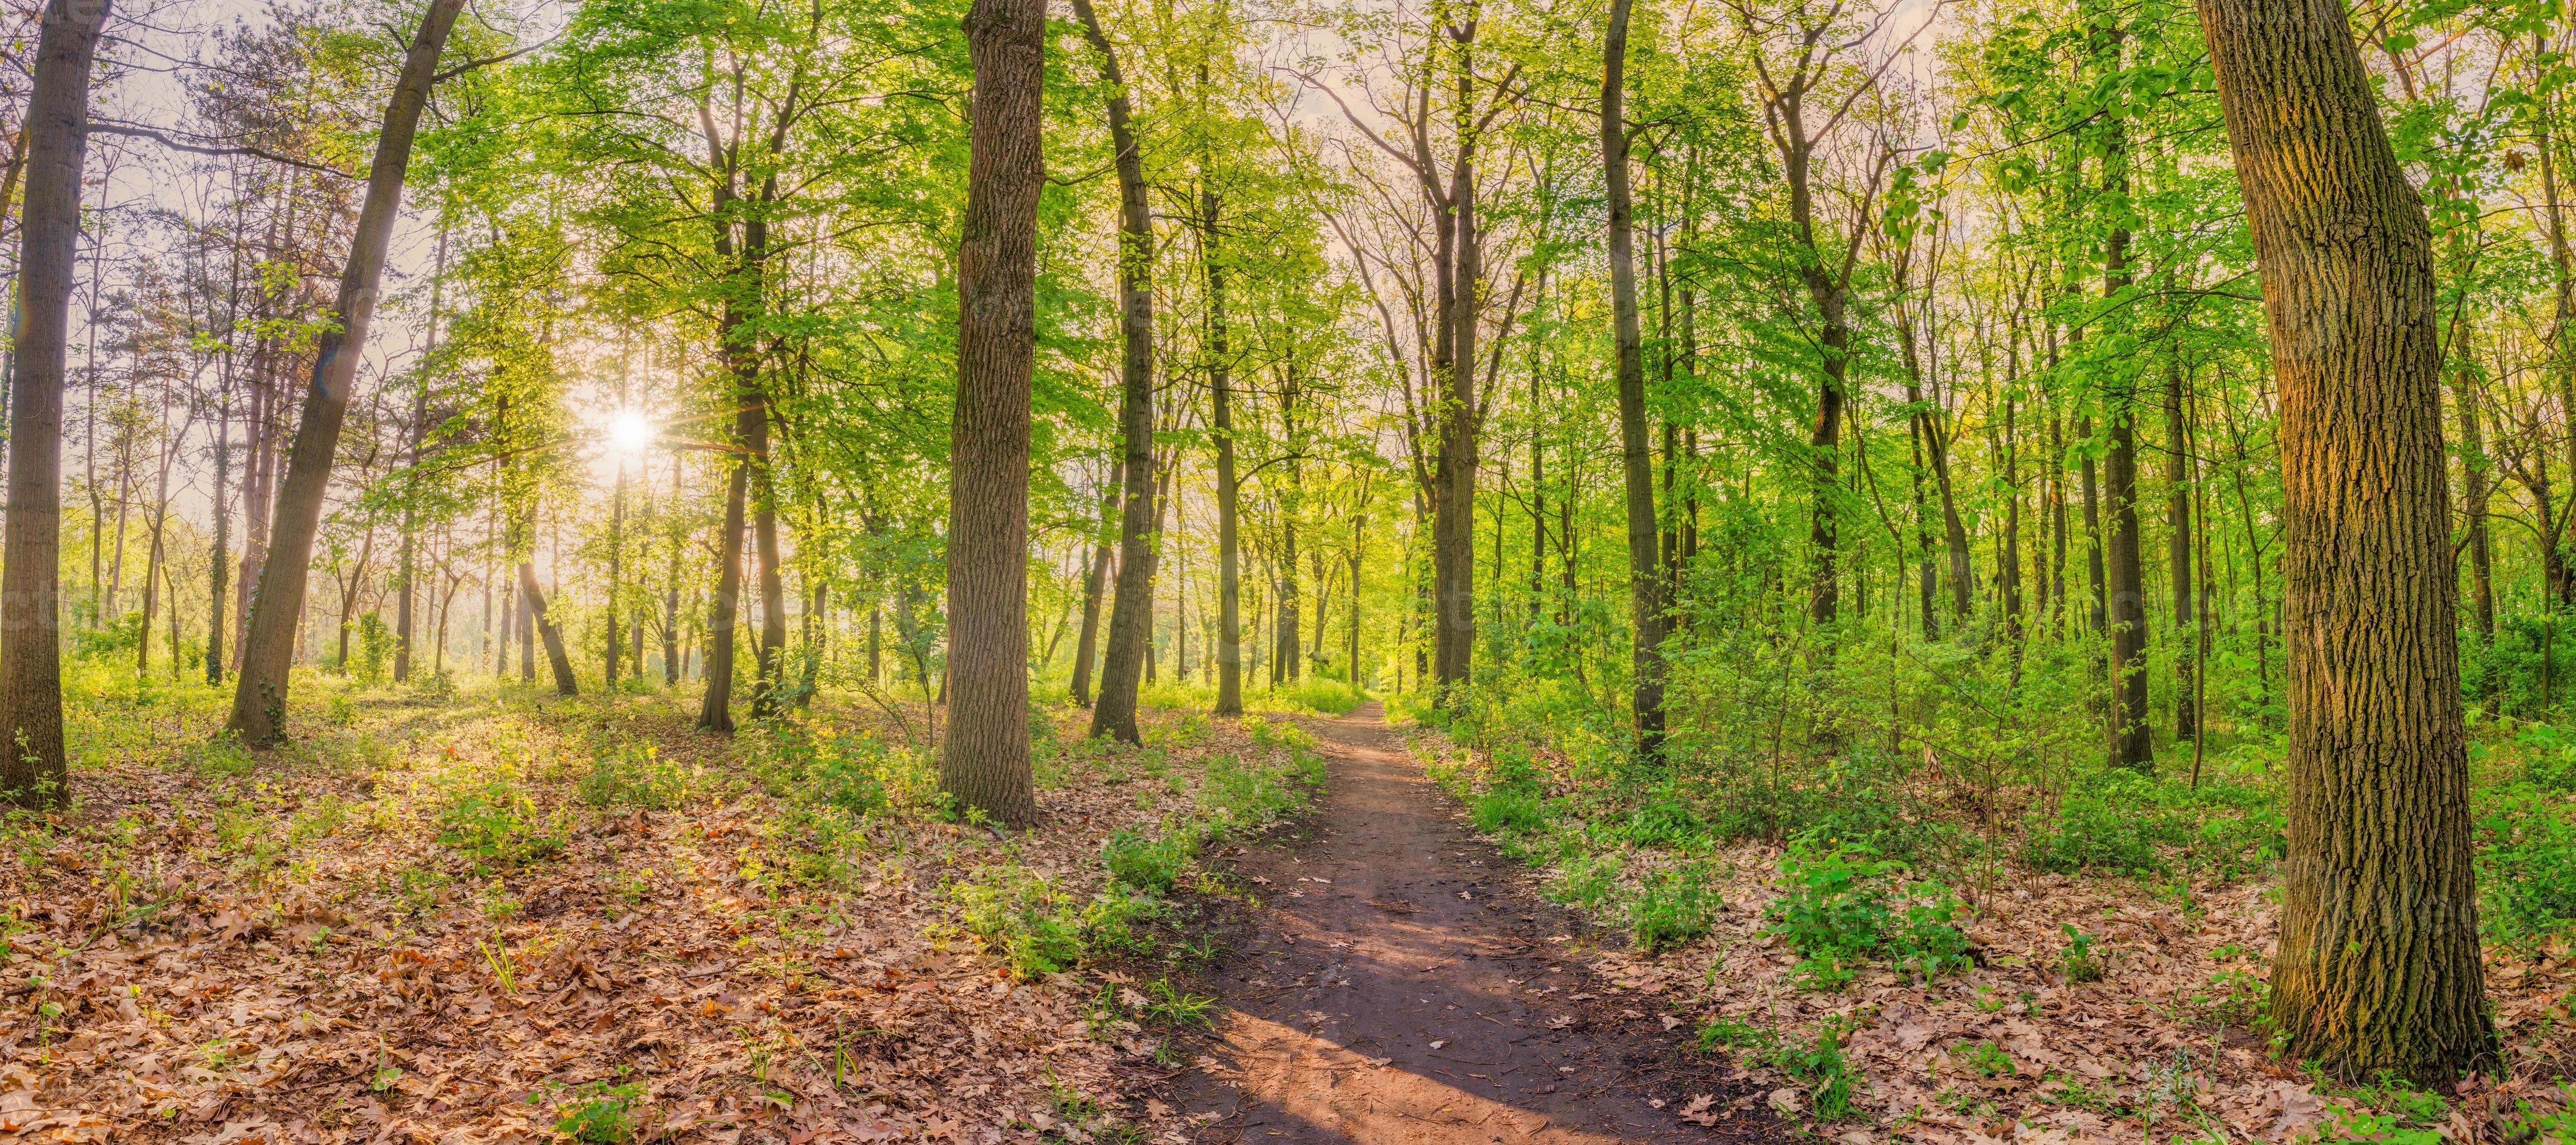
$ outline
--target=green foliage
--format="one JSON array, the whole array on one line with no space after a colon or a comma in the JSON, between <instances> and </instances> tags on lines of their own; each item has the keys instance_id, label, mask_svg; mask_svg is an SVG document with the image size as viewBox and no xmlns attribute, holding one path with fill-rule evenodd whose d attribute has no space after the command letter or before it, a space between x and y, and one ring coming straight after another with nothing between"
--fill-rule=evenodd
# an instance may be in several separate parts
<instances>
[{"instance_id":1,"label":"green foliage","mask_svg":"<svg viewBox=\"0 0 2576 1145\"><path fill-rule=\"evenodd\" d=\"M1198 842L1193 832L1170 831L1157 835L1135 828L1119 828L1105 841L1102 849L1103 861L1114 880L1127 886L1158 893L1170 891L1197 850Z\"/></svg>"},{"instance_id":2,"label":"green foliage","mask_svg":"<svg viewBox=\"0 0 2576 1145\"><path fill-rule=\"evenodd\" d=\"M1631 942L1639 952L1648 953L1689 942L1706 934L1721 901L1712 888L1718 884L1718 873L1704 860L1648 874L1627 907Z\"/></svg>"},{"instance_id":3,"label":"green foliage","mask_svg":"<svg viewBox=\"0 0 2576 1145\"><path fill-rule=\"evenodd\" d=\"M2522 782L2480 792L2474 800L2481 930L2488 940L2533 949L2576 924L2576 814L2571 814L2566 797Z\"/></svg>"},{"instance_id":4,"label":"green foliage","mask_svg":"<svg viewBox=\"0 0 2576 1145\"><path fill-rule=\"evenodd\" d=\"M1836 1120L1850 1113L1852 1097L1860 1078L1841 1051L1846 1030L1840 1023L1830 1020L1820 1024L1810 1042L1780 1041L1769 1054L1772 1062L1806 1087L1810 1111L1820 1120Z\"/></svg>"},{"instance_id":5,"label":"green foliage","mask_svg":"<svg viewBox=\"0 0 2576 1145\"><path fill-rule=\"evenodd\" d=\"M1954 925L1966 908L1944 889L1930 883L1896 884L1904 864L1875 858L1865 849L1835 840L1798 839L1780 861L1788 890L1770 906L1768 932L1785 941L1804 958L1799 970L1813 985L1837 987L1849 978L1850 968L1868 959L1883 957L1925 978L1967 966L1968 940Z\"/></svg>"},{"instance_id":6,"label":"green foliage","mask_svg":"<svg viewBox=\"0 0 2576 1145\"><path fill-rule=\"evenodd\" d=\"M519 866L549 858L561 851L565 837L561 824L543 813L517 784L501 776L453 784L445 790L436 811L437 841L470 857L477 866Z\"/></svg>"},{"instance_id":7,"label":"green foliage","mask_svg":"<svg viewBox=\"0 0 2576 1145\"><path fill-rule=\"evenodd\" d=\"M641 1139L645 1128L638 1117L643 1096L642 1085L630 1083L621 1085L594 1087L585 1098L557 1118L556 1131L586 1145L619 1145Z\"/></svg>"},{"instance_id":8,"label":"green foliage","mask_svg":"<svg viewBox=\"0 0 2576 1145\"><path fill-rule=\"evenodd\" d=\"M2060 967L2069 982L2090 982L2100 980L2105 972L2099 955L2095 948L2096 940L2092 935L2079 931L2071 924L2060 924L2068 939L2060 953Z\"/></svg>"},{"instance_id":9,"label":"green foliage","mask_svg":"<svg viewBox=\"0 0 2576 1145\"><path fill-rule=\"evenodd\" d=\"M1017 864L999 864L978 878L954 887L965 927L1002 956L1016 976L1026 979L1067 970L1077 964L1087 949L1080 904L1055 883Z\"/></svg>"}]
</instances>

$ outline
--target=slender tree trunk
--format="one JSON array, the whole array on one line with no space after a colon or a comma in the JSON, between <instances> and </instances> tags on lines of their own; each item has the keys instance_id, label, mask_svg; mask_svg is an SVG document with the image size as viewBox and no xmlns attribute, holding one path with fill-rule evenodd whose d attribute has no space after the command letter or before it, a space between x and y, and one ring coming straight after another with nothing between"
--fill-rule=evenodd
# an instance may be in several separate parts
<instances>
[{"instance_id":1,"label":"slender tree trunk","mask_svg":"<svg viewBox=\"0 0 2576 1145\"><path fill-rule=\"evenodd\" d=\"M2198 671L2198 620L2195 611L2188 417L2184 372L2179 361L2168 362L2164 400L2167 444L2163 476L2167 489L2168 560L2174 619L2171 646L2175 667L2176 743L2197 738L2199 715L2194 698L2199 694L2195 682Z\"/></svg>"},{"instance_id":2,"label":"slender tree trunk","mask_svg":"<svg viewBox=\"0 0 2576 1145\"><path fill-rule=\"evenodd\" d=\"M2149 722L2147 664L2148 629L2137 505L2135 428L2137 408L2131 382L2120 381L2106 395L2107 446L2102 467L2111 521L2106 543L2110 686L2109 762L2116 767L2153 770L2152 728ZM2116 114L2107 119L2104 143L2104 189L2107 200L2124 205L2129 187L2124 125ZM2117 299L2133 283L2126 256L2131 237L2124 218L2115 220L2107 238L2104 265L2104 298ZM2108 65L2116 69L2122 63L2122 36L2113 13L2099 17L2111 27Z\"/></svg>"},{"instance_id":3,"label":"slender tree trunk","mask_svg":"<svg viewBox=\"0 0 2576 1145\"><path fill-rule=\"evenodd\" d=\"M535 575L532 561L522 560L517 564L517 577L521 596L525 603L522 613L523 632L532 627L542 641L553 676L557 695L578 695L578 686L561 632L548 615L547 602Z\"/></svg>"},{"instance_id":4,"label":"slender tree trunk","mask_svg":"<svg viewBox=\"0 0 2576 1145\"><path fill-rule=\"evenodd\" d=\"M311 553L353 381L376 302L377 286L396 219L415 130L434 79L437 62L463 0L431 0L405 61L385 117L334 312L335 327L319 338L309 393L276 509L269 558L264 560L244 661L228 726L247 743L265 745L281 741L297 619L302 612Z\"/></svg>"},{"instance_id":5,"label":"slender tree trunk","mask_svg":"<svg viewBox=\"0 0 2576 1145\"><path fill-rule=\"evenodd\" d=\"M2498 1065L2497 1041L2484 1006L2464 727L2455 636L2457 595L2440 416L2441 360L2433 305L2437 292L2426 217L2382 129L2374 83L2358 57L2342 5L2321 0L2204 0L2199 4L2259 264L2279 393L2287 613L2299 627L2290 637L2286 892L2270 1005L2290 1060L2318 1061L2331 1075L2357 1081L2385 1070L2427 1086L2448 1086L2466 1072Z\"/></svg>"},{"instance_id":6,"label":"slender tree trunk","mask_svg":"<svg viewBox=\"0 0 2576 1145\"><path fill-rule=\"evenodd\" d=\"M214 446L214 477L211 508L213 534L209 572L210 583L208 634L204 658L206 682L211 688L222 685L225 669L225 641L232 514L229 498L231 473L231 393L228 377L218 400L218 417ZM228 351L225 372L230 370Z\"/></svg>"},{"instance_id":7,"label":"slender tree trunk","mask_svg":"<svg viewBox=\"0 0 2576 1145\"><path fill-rule=\"evenodd\" d=\"M685 526L679 523L682 474L682 467L676 456L672 460L671 504L674 521L668 540L669 549L663 605L661 641L664 664L665 687L676 687L681 680L679 587L683 569L683 551L685 547Z\"/></svg>"},{"instance_id":8,"label":"slender tree trunk","mask_svg":"<svg viewBox=\"0 0 2576 1145\"><path fill-rule=\"evenodd\" d=\"M1103 660L1100 691L1088 734L1140 743L1136 720L1137 697L1152 617L1155 462L1153 450L1153 326L1151 214L1137 140L1131 128L1129 99L1118 61L1089 0L1074 0L1074 9L1093 48L1099 53L1104 76L1112 91L1106 109L1121 199L1120 264L1122 363L1120 422L1123 446L1124 498L1121 514L1119 568Z\"/></svg>"},{"instance_id":9,"label":"slender tree trunk","mask_svg":"<svg viewBox=\"0 0 2576 1145\"><path fill-rule=\"evenodd\" d=\"M1117 493L1123 487L1124 457L1112 465L1108 480L1102 491L1099 519L1085 583L1082 624L1070 683L1076 706L1091 707L1091 686L1099 645L1100 623L1115 552L1109 541L1112 517L1117 511Z\"/></svg>"},{"instance_id":10,"label":"slender tree trunk","mask_svg":"<svg viewBox=\"0 0 2576 1145\"><path fill-rule=\"evenodd\" d=\"M1241 714L1242 640L1239 515L1240 483L1233 422L1231 360L1226 312L1226 277L1224 263L1215 251L1220 238L1221 201L1214 189L1202 185L1203 233L1206 257L1209 364L1212 429L1216 440L1215 483L1219 560L1216 715L1229 716ZM1086 609L1086 632L1097 603L1097 573Z\"/></svg>"},{"instance_id":11,"label":"slender tree trunk","mask_svg":"<svg viewBox=\"0 0 2576 1145\"><path fill-rule=\"evenodd\" d=\"M414 638L414 609L418 512L412 501L416 494L406 498L401 521L397 615L393 678L398 684L410 680ZM420 370L408 431L407 463L416 469L422 457L428 425L429 371ZM447 257L447 229L440 226L435 253L428 325L428 352L435 354L443 299L443 280Z\"/></svg>"},{"instance_id":12,"label":"slender tree trunk","mask_svg":"<svg viewBox=\"0 0 2576 1145\"><path fill-rule=\"evenodd\" d=\"M1605 75L1601 95L1600 138L1608 196L1607 233L1616 352L1617 400L1621 439L1632 624L1632 723L1641 757L1661 759L1665 728L1663 643L1669 627L1668 577L1659 556L1658 522L1646 422L1646 395L1634 264L1628 135L1624 117L1624 68L1632 0L1612 0L1604 52Z\"/></svg>"},{"instance_id":13,"label":"slender tree trunk","mask_svg":"<svg viewBox=\"0 0 2576 1145\"><path fill-rule=\"evenodd\" d=\"M967 202L959 250L959 396L954 413L947 588L950 624L951 724L941 760L941 788L965 806L1012 825L1027 825L1038 818L1029 754L1026 647L1027 490L1034 344L1035 216L1044 181L1041 114L1046 33L1044 0L975 0L965 25L974 72Z\"/></svg>"}]
</instances>

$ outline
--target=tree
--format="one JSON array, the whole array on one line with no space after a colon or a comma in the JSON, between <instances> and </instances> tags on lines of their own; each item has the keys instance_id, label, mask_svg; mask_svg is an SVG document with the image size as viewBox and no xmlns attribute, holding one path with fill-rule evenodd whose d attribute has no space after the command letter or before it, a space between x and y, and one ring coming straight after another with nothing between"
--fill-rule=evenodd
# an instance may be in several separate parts
<instances>
[{"instance_id":1,"label":"tree","mask_svg":"<svg viewBox=\"0 0 2576 1145\"><path fill-rule=\"evenodd\" d=\"M419 119L436 76L436 66L463 0L432 0L409 47L386 110L333 316L335 325L320 338L300 424L277 500L266 560L262 565L228 729L250 744L267 745L283 739L288 677L315 539L355 375L377 300L377 289L398 210Z\"/></svg>"},{"instance_id":2,"label":"tree","mask_svg":"<svg viewBox=\"0 0 2576 1145\"><path fill-rule=\"evenodd\" d=\"M69 803L68 766L64 748L59 653L60 463L69 312L80 227L80 203L90 75L97 43L109 10L108 0L49 0L45 6L24 136L27 146L25 207L21 230L19 318L9 399L8 499L5 532L0 534L0 742L0 795L22 806L63 806Z\"/></svg>"},{"instance_id":3,"label":"tree","mask_svg":"<svg viewBox=\"0 0 2576 1145\"><path fill-rule=\"evenodd\" d=\"M2359 1080L2384 1070L2432 1086L2496 1063L2497 1041L2484 1007L2456 631L2457 592L2441 425L2442 360L2433 305L2437 290L2427 218L2390 144L2342 6L2325 0L2199 0L2263 283L2264 307L2279 385L2286 616L2298 629L2289 635L2286 892L2271 1009L2293 1059L2318 1061L2333 1075Z\"/></svg>"},{"instance_id":4,"label":"tree","mask_svg":"<svg viewBox=\"0 0 2576 1145\"><path fill-rule=\"evenodd\" d=\"M950 616L949 681L951 722L940 769L942 791L1006 824L1028 825L1038 818L1029 753L1027 660L1026 549L1032 382L1035 348L1036 210L1044 182L1041 123L1046 11L1043 0L975 0L965 24L975 72L967 201L957 263L960 317L946 572Z\"/></svg>"},{"instance_id":5,"label":"tree","mask_svg":"<svg viewBox=\"0 0 2576 1145\"><path fill-rule=\"evenodd\" d=\"M1154 361L1153 238L1141 153L1131 122L1130 96L1114 50L1089 0L1074 0L1074 7L1089 42L1101 58L1102 77L1109 89L1107 117L1120 198L1119 278L1122 352L1119 415L1124 496L1121 508L1117 575L1100 681L1089 734L1139 744L1136 711L1152 617L1156 535L1153 382Z\"/></svg>"},{"instance_id":6,"label":"tree","mask_svg":"<svg viewBox=\"0 0 2576 1145\"><path fill-rule=\"evenodd\" d=\"M1632 243L1632 208L1629 174L1630 129L1621 111L1632 0L1612 0L1604 52L1600 129L1608 202L1607 236L1616 345L1617 400L1623 463L1632 629L1631 715L1642 755L1659 757L1665 728L1663 644L1669 627L1667 596L1670 581L1660 557L1652 468L1646 425L1646 396Z\"/></svg>"}]
</instances>

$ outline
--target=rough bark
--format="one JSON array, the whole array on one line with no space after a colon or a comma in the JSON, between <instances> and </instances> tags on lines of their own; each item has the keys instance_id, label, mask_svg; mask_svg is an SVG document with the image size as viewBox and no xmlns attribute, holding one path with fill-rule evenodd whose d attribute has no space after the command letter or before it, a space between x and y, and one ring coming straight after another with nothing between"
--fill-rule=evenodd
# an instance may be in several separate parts
<instances>
[{"instance_id":1,"label":"rough bark","mask_svg":"<svg viewBox=\"0 0 2576 1145\"><path fill-rule=\"evenodd\" d=\"M947 574L951 724L939 768L942 789L962 805L1004 822L1023 826L1039 818L1029 757L1026 600L1027 500L1034 342L1035 218L1044 179L1041 122L1046 10L1043 0L975 0L965 24L974 74L968 195L959 248L959 389L954 413Z\"/></svg>"},{"instance_id":2,"label":"rough bark","mask_svg":"<svg viewBox=\"0 0 2576 1145\"><path fill-rule=\"evenodd\" d=\"M1622 453L1632 632L1631 718L1642 757L1661 757L1665 729L1663 644L1670 622L1666 563L1659 554L1658 521L1646 421L1646 394L1634 263L1629 134L1624 119L1624 70L1632 0L1612 0L1605 48L1599 136L1607 188L1607 235L1616 354L1617 401Z\"/></svg>"},{"instance_id":3,"label":"rough bark","mask_svg":"<svg viewBox=\"0 0 2576 1145\"><path fill-rule=\"evenodd\" d=\"M2288 1036L2287 1055L2355 1081L2386 1070L2430 1086L2497 1063L2497 1042L2484 1007L2456 641L2456 585L2440 414L2441 367L2429 225L2388 141L2341 5L2324 0L2200 0L2202 18L2259 264L2279 400L2288 663L2285 902L2272 983L2272 1018Z\"/></svg>"},{"instance_id":4,"label":"rough bark","mask_svg":"<svg viewBox=\"0 0 2576 1145\"><path fill-rule=\"evenodd\" d=\"M313 546L354 379L377 300L378 284L399 206L416 127L434 81L436 66L463 0L432 0L409 49L386 111L329 331L319 338L303 414L277 499L268 550L264 555L228 728L247 743L265 745L282 740L288 680Z\"/></svg>"},{"instance_id":5,"label":"rough bark","mask_svg":"<svg viewBox=\"0 0 2576 1145\"><path fill-rule=\"evenodd\" d=\"M1107 103L1107 119L1120 195L1119 269L1122 346L1120 420L1124 477L1118 573L1090 734L1138 744L1136 710L1152 613L1155 462L1153 451L1153 327L1151 210L1144 181L1139 145L1130 124L1130 103L1118 61L1089 0L1073 0L1075 10L1111 90Z\"/></svg>"},{"instance_id":6,"label":"rough bark","mask_svg":"<svg viewBox=\"0 0 2576 1145\"><path fill-rule=\"evenodd\" d=\"M64 806L69 800L59 669L60 458L70 299L77 251L89 80L97 42L108 13L107 2L51 0L44 9L27 119L27 187L21 225L21 307L10 399L7 514L0 540L0 674L0 796L22 806Z\"/></svg>"}]
</instances>

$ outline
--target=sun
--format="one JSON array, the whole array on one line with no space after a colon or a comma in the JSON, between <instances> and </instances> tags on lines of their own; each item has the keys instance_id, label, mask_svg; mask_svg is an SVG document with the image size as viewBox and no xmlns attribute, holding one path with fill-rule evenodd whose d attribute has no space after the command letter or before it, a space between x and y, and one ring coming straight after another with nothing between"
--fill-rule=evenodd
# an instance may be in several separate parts
<instances>
[{"instance_id":1,"label":"sun","mask_svg":"<svg viewBox=\"0 0 2576 1145\"><path fill-rule=\"evenodd\" d=\"M658 431L651 421L638 412L626 411L615 415L609 426L609 440L616 450L623 453L637 453L650 446L656 438Z\"/></svg>"}]
</instances>

